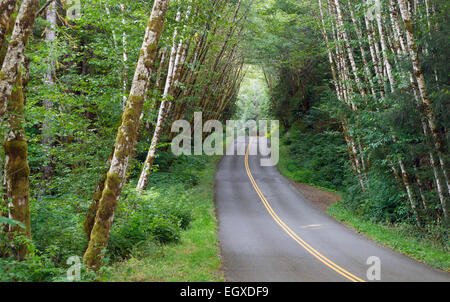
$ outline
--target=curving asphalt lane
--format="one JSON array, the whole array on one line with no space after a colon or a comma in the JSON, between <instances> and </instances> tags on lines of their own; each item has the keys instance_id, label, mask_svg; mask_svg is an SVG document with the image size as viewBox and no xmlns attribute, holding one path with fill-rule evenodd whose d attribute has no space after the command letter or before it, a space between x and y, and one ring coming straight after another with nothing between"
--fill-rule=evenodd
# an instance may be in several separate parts
<instances>
[{"instance_id":1,"label":"curving asphalt lane","mask_svg":"<svg viewBox=\"0 0 450 302\"><path fill-rule=\"evenodd\" d=\"M262 167L260 163L261 155L248 156L248 172L246 168L246 156L224 156L219 164L215 179L215 195L219 226L219 238L221 245L224 271L226 280L233 282L324 282L367 281L367 271L371 265L367 264L368 257L376 256L380 259L381 269L381 281L428 281L450 282L450 274L430 267L382 246L362 236L328 216L303 197L274 167ZM258 138L238 137L228 148L236 148L244 143L247 149L250 140L251 148L256 146Z\"/></svg>"}]
</instances>

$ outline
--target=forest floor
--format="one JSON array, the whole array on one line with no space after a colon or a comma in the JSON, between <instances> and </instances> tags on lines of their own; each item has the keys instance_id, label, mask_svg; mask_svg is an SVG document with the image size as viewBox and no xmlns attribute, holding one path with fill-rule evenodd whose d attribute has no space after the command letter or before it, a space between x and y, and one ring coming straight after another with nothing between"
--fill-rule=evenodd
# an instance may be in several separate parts
<instances>
[{"instance_id":1,"label":"forest floor","mask_svg":"<svg viewBox=\"0 0 450 302\"><path fill-rule=\"evenodd\" d=\"M326 212L329 207L335 204L342 199L339 194L322 190L309 185L296 182L290 179L287 179L305 198L311 202L322 211Z\"/></svg>"},{"instance_id":2,"label":"forest floor","mask_svg":"<svg viewBox=\"0 0 450 302\"><path fill-rule=\"evenodd\" d=\"M223 281L223 277L221 271L220 250L217 235L217 223L215 215L215 207L213 199L214 189L214 175L219 157L209 157L206 166L202 171L197 185L190 189L189 194L192 204L193 220L187 230L182 231L180 241L153 248L150 252L143 250L143 256L137 255L125 261L115 264L107 281L144 282L200 282Z\"/></svg>"}]
</instances>

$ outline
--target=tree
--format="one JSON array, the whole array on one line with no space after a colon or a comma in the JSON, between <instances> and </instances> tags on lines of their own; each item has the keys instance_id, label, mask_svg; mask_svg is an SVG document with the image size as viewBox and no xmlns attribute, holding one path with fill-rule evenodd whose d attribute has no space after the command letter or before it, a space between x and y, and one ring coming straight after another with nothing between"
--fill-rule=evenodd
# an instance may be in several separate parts
<instances>
[{"instance_id":1,"label":"tree","mask_svg":"<svg viewBox=\"0 0 450 302\"><path fill-rule=\"evenodd\" d=\"M131 153L136 143L136 135L143 106L144 99L148 89L148 82L153 68L159 41L163 28L169 0L155 0L150 18L148 22L144 39L131 88L125 111L122 118L122 123L119 128L116 140L115 149L110 168L105 182L105 186L100 200L94 225L92 230L88 248L85 253L84 258L85 263L91 268L96 269L100 267L102 256L102 252L106 247L108 242L110 230L113 222L114 213L122 187Z\"/></svg>"}]
</instances>

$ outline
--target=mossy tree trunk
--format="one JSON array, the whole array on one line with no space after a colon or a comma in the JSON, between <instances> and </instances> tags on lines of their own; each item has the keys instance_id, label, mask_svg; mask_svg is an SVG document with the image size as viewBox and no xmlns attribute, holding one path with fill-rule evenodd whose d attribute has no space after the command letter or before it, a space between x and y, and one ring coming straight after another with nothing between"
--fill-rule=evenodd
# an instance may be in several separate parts
<instances>
[{"instance_id":1,"label":"mossy tree trunk","mask_svg":"<svg viewBox=\"0 0 450 302\"><path fill-rule=\"evenodd\" d=\"M7 40L7 36L11 34L15 21L13 14L16 8L16 0L13 1L9 0L0 0L0 62L0 69L3 63L8 45ZM7 210L7 203L6 198L1 198L0 207L0 216L7 217L9 214ZM0 181L4 182L3 173L1 173L1 177ZM5 226L3 230L7 231L7 226ZM4 170L3 164L0 169Z\"/></svg>"},{"instance_id":2,"label":"mossy tree trunk","mask_svg":"<svg viewBox=\"0 0 450 302\"><path fill-rule=\"evenodd\" d=\"M7 33L9 29L11 16L16 6L17 0L0 0L0 49L6 40Z\"/></svg>"},{"instance_id":3,"label":"mossy tree trunk","mask_svg":"<svg viewBox=\"0 0 450 302\"><path fill-rule=\"evenodd\" d=\"M5 137L3 145L5 153L5 196L8 206L9 217L22 223L24 227L16 226L9 226L8 230L10 239L15 241L13 245L13 252L17 259L23 260L28 252L26 240L15 240L19 235L31 239L29 200L29 169L27 157L27 145L24 127L24 99L21 69L24 63L24 52L35 21L39 0L24 0L21 5L16 19L12 18L16 7L17 1L2 0L0 4L0 45L2 50L0 56L1 67L0 76L0 119L5 120ZM12 32L10 42L7 44L6 36Z\"/></svg>"},{"instance_id":4,"label":"mossy tree trunk","mask_svg":"<svg viewBox=\"0 0 450 302\"><path fill-rule=\"evenodd\" d=\"M39 6L39 0L23 0L16 20L10 41L0 73L0 118L3 118L8 105L8 101L18 80L20 69L24 61L24 52L30 35L31 35L36 16Z\"/></svg>"},{"instance_id":5,"label":"mossy tree trunk","mask_svg":"<svg viewBox=\"0 0 450 302\"><path fill-rule=\"evenodd\" d=\"M7 108L6 119L7 132L5 138L4 144L5 158L5 170L6 196L9 203L9 217L22 223L25 227L25 230L19 226L9 226L9 232L11 239L19 235L25 236L27 238L31 239L29 200L30 194L29 177L30 171L27 158L27 145L24 126L24 98L22 82L22 78L19 72L19 78L14 88ZM14 243L14 253L17 259L23 260L27 253L27 244Z\"/></svg>"},{"instance_id":6,"label":"mossy tree trunk","mask_svg":"<svg viewBox=\"0 0 450 302\"><path fill-rule=\"evenodd\" d=\"M173 44L169 61L168 72L167 76L161 104L160 105L157 121L149 150L140 175L137 187L140 191L146 190L150 175L156 155L156 150L161 138L171 105L170 100L174 84L178 80L177 76L181 75L177 72L181 69L182 60L181 59L181 54L183 51L183 40L177 43L178 35L177 29L176 28L173 37ZM180 10L177 15L176 23L181 21Z\"/></svg>"},{"instance_id":7,"label":"mossy tree trunk","mask_svg":"<svg viewBox=\"0 0 450 302\"><path fill-rule=\"evenodd\" d=\"M95 222L96 215L98 208L99 202L102 196L102 193L105 187L105 182L107 177L107 173L109 169L114 153L114 149L113 149L107 160L107 167L101 178L98 182L96 189L93 195L93 198L87 213L84 221L83 226L87 240L89 241L91 237L91 233Z\"/></svg>"},{"instance_id":8,"label":"mossy tree trunk","mask_svg":"<svg viewBox=\"0 0 450 302\"><path fill-rule=\"evenodd\" d=\"M103 252L106 249L109 238L110 230L113 222L114 214L122 188L129 160L133 149L135 148L139 123L143 107L144 99L148 89L148 83L153 69L159 41L162 31L168 6L169 0L155 0L152 12L148 22L144 39L136 69L129 97L127 101L125 112L123 113L121 125L118 130L114 153L110 168L106 178L105 187L102 193L89 244L84 256L84 260L87 266L95 270L100 269Z\"/></svg>"}]
</instances>

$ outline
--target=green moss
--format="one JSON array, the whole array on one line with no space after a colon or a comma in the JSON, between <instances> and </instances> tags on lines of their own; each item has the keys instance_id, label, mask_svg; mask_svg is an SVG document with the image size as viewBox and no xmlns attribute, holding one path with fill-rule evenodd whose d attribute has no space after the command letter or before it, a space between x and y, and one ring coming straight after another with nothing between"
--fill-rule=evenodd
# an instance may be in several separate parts
<instances>
[{"instance_id":1,"label":"green moss","mask_svg":"<svg viewBox=\"0 0 450 302\"><path fill-rule=\"evenodd\" d=\"M120 176L118 174L114 173L108 173L107 180L107 186L110 188L116 188L120 186L122 182L122 180Z\"/></svg>"},{"instance_id":2,"label":"green moss","mask_svg":"<svg viewBox=\"0 0 450 302\"><path fill-rule=\"evenodd\" d=\"M135 104L140 103L144 101L144 97L143 96L139 96L131 95L130 94L128 102Z\"/></svg>"},{"instance_id":3,"label":"green moss","mask_svg":"<svg viewBox=\"0 0 450 302\"><path fill-rule=\"evenodd\" d=\"M116 150L115 156L118 158L123 158L129 155L130 150L133 146L135 139L136 139L137 127L142 109L144 97L131 95L128 100L129 104L124 112L122 120L122 124L118 131L118 135L116 143L117 146L122 146L120 150Z\"/></svg>"},{"instance_id":4,"label":"green moss","mask_svg":"<svg viewBox=\"0 0 450 302\"><path fill-rule=\"evenodd\" d=\"M12 47L17 47L19 43L17 40L12 40L14 41L10 41L9 46Z\"/></svg>"},{"instance_id":5,"label":"green moss","mask_svg":"<svg viewBox=\"0 0 450 302\"><path fill-rule=\"evenodd\" d=\"M27 29L31 32L32 27L35 21L37 10L38 12L39 6L39 1L32 1L32 2L28 8L25 12L25 13L20 20L21 25L22 23L22 28ZM29 35L30 34L24 35L27 39Z\"/></svg>"},{"instance_id":6,"label":"green moss","mask_svg":"<svg viewBox=\"0 0 450 302\"><path fill-rule=\"evenodd\" d=\"M125 110L123 119L124 123L136 121L136 119L139 119L139 113L137 109L133 106L134 107L130 107Z\"/></svg>"},{"instance_id":7,"label":"green moss","mask_svg":"<svg viewBox=\"0 0 450 302\"><path fill-rule=\"evenodd\" d=\"M159 46L155 43L151 43L153 44L149 44L147 47L147 53L151 53L156 51L158 47Z\"/></svg>"},{"instance_id":8,"label":"green moss","mask_svg":"<svg viewBox=\"0 0 450 302\"><path fill-rule=\"evenodd\" d=\"M149 20L147 24L147 26L149 29L153 29L153 25L155 24L155 20L152 20L150 17Z\"/></svg>"},{"instance_id":9,"label":"green moss","mask_svg":"<svg viewBox=\"0 0 450 302\"><path fill-rule=\"evenodd\" d=\"M93 195L94 202L95 201L99 201L101 198L102 192L101 190L97 190Z\"/></svg>"},{"instance_id":10,"label":"green moss","mask_svg":"<svg viewBox=\"0 0 450 302\"><path fill-rule=\"evenodd\" d=\"M13 154L17 156L24 157L28 156L27 155L27 142L22 140L15 140L11 141L7 141L4 143L5 151L8 154Z\"/></svg>"},{"instance_id":11,"label":"green moss","mask_svg":"<svg viewBox=\"0 0 450 302\"><path fill-rule=\"evenodd\" d=\"M90 267L95 270L99 269L101 261L101 253L106 248L112 223L111 217L112 219L117 204L118 194L119 196L122 181L120 176L115 173L108 173L105 187L100 202L95 225L90 235L91 239L87 250L84 256L85 263Z\"/></svg>"},{"instance_id":12,"label":"green moss","mask_svg":"<svg viewBox=\"0 0 450 302\"><path fill-rule=\"evenodd\" d=\"M97 221L105 221L109 220L112 216L114 212L116 204L117 204L117 195L115 191L116 190L111 189L108 187L106 187L103 192L102 197L97 215L98 217Z\"/></svg>"},{"instance_id":13,"label":"green moss","mask_svg":"<svg viewBox=\"0 0 450 302\"><path fill-rule=\"evenodd\" d=\"M125 154L122 150L116 150L115 154L116 158L121 159L123 159Z\"/></svg>"},{"instance_id":14,"label":"green moss","mask_svg":"<svg viewBox=\"0 0 450 302\"><path fill-rule=\"evenodd\" d=\"M153 66L153 61L151 60L145 60L144 64L147 69L151 69Z\"/></svg>"},{"instance_id":15,"label":"green moss","mask_svg":"<svg viewBox=\"0 0 450 302\"><path fill-rule=\"evenodd\" d=\"M20 140L13 140L4 142L5 155L8 157L6 168L6 177L9 184L7 194L12 200L13 207L11 211L12 218L23 223L27 228L24 230L20 228L14 229L29 238L31 237L30 224L29 197L29 182L28 178L30 174L30 170L27 159L27 145L26 141ZM18 253L19 259L23 259L27 252L26 246L21 246Z\"/></svg>"},{"instance_id":16,"label":"green moss","mask_svg":"<svg viewBox=\"0 0 450 302\"><path fill-rule=\"evenodd\" d=\"M4 144L5 153L9 158L7 169L7 172L10 178L12 178L13 182L21 181L22 177L27 179L30 173L30 169L27 160L27 145L26 141L18 140L14 140L12 141L6 141Z\"/></svg>"}]
</instances>

